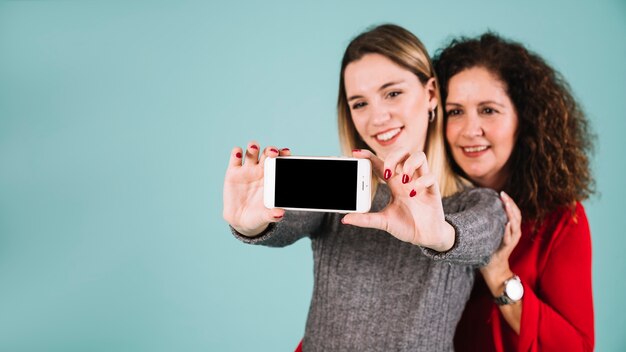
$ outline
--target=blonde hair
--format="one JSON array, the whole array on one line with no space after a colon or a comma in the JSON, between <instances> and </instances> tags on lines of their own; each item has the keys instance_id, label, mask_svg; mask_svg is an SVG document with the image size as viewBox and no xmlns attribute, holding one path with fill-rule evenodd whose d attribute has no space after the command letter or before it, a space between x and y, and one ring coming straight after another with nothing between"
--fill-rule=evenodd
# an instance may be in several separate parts
<instances>
[{"instance_id":1,"label":"blonde hair","mask_svg":"<svg viewBox=\"0 0 626 352\"><path fill-rule=\"evenodd\" d=\"M435 92L438 103L442 103L436 76L428 53L421 41L414 35L400 26L385 23L361 34L351 41L344 54L341 65L338 104L338 128L342 152L346 155L351 155L352 149L371 149L362 139L357 132L353 122L345 90L344 73L346 68L350 63L361 59L364 55L374 53L382 55L415 74L424 86L431 78L435 78ZM435 111L436 116L434 121L429 123L424 151L430 170L437 178L442 197L454 194L469 183L452 172L445 149L443 109L438 107Z\"/></svg>"}]
</instances>

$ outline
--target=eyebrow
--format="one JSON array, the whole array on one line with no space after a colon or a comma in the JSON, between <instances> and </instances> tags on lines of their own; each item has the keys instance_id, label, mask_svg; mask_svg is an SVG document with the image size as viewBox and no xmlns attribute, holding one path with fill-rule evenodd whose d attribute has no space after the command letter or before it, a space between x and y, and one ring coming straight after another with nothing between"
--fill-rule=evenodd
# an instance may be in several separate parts
<instances>
[{"instance_id":1,"label":"eyebrow","mask_svg":"<svg viewBox=\"0 0 626 352\"><path fill-rule=\"evenodd\" d=\"M404 83L404 80L400 80L398 81L394 81L383 84L378 90L379 91L383 90L391 86L398 85L396 84ZM349 102L356 99L362 98L364 97L359 95L355 95L348 98L348 102Z\"/></svg>"},{"instance_id":2,"label":"eyebrow","mask_svg":"<svg viewBox=\"0 0 626 352\"><path fill-rule=\"evenodd\" d=\"M485 100L487 101L482 101L478 103L479 107L481 105L491 104L499 106L504 108L505 106L505 105L492 100ZM458 106L462 106L462 104L448 101L447 103L446 101L446 107L447 105Z\"/></svg>"}]
</instances>

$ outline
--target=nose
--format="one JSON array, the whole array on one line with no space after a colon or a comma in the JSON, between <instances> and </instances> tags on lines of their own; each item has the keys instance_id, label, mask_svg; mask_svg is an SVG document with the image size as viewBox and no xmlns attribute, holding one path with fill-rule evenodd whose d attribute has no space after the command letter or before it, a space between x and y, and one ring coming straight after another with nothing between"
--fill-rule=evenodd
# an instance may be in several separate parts
<instances>
[{"instance_id":1,"label":"nose","mask_svg":"<svg viewBox=\"0 0 626 352\"><path fill-rule=\"evenodd\" d=\"M378 126L383 125L391 119L391 114L388 108L386 108L384 104L371 104L370 113L370 120L373 124Z\"/></svg>"},{"instance_id":2,"label":"nose","mask_svg":"<svg viewBox=\"0 0 626 352\"><path fill-rule=\"evenodd\" d=\"M482 127L480 118L474 114L469 113L465 120L463 125L462 134L463 136L469 138L476 137L484 135L484 132Z\"/></svg>"}]
</instances>

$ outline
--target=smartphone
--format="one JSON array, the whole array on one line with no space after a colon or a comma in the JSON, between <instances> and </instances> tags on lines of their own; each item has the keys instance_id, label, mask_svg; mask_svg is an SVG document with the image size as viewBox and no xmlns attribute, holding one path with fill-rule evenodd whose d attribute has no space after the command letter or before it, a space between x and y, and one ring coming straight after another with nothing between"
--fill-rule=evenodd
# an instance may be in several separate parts
<instances>
[{"instance_id":1,"label":"smartphone","mask_svg":"<svg viewBox=\"0 0 626 352\"><path fill-rule=\"evenodd\" d=\"M286 157L266 158L264 166L264 205L268 208L275 207L294 210L347 213L355 212L360 213L369 212L371 205L371 164L369 160L344 157L315 157L287 156Z\"/></svg>"}]
</instances>

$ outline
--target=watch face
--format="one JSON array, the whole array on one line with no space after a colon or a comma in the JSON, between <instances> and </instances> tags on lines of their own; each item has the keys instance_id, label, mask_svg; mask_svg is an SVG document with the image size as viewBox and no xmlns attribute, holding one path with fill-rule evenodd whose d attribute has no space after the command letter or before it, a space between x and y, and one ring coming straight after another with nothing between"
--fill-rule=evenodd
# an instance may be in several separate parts
<instances>
[{"instance_id":1,"label":"watch face","mask_svg":"<svg viewBox=\"0 0 626 352\"><path fill-rule=\"evenodd\" d=\"M512 279L507 282L505 289L506 294L510 299L514 301L518 301L522 298L524 290L522 285L520 281L518 280Z\"/></svg>"}]
</instances>

